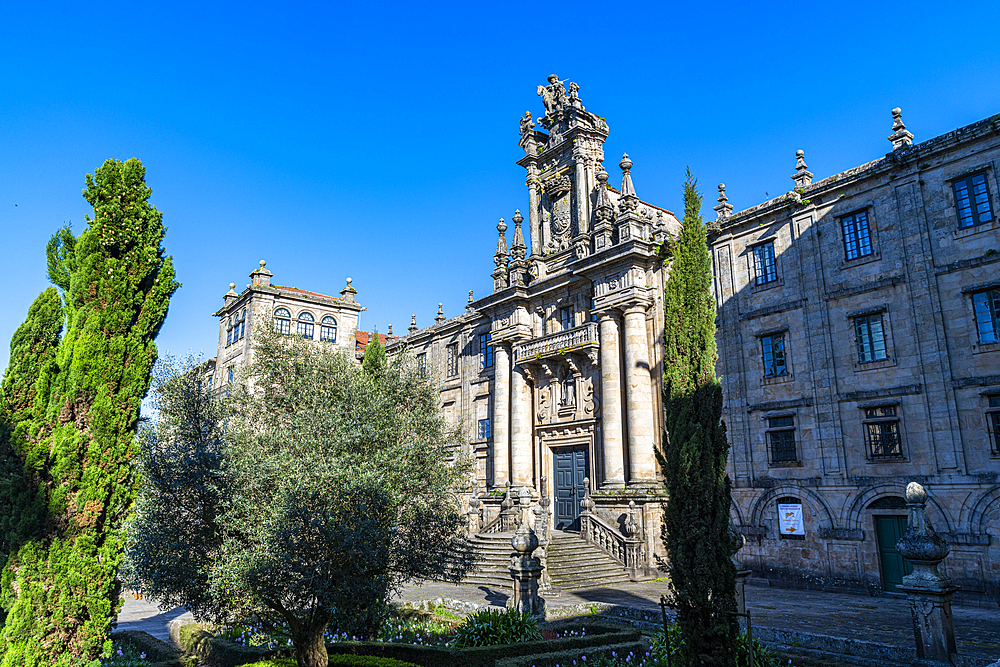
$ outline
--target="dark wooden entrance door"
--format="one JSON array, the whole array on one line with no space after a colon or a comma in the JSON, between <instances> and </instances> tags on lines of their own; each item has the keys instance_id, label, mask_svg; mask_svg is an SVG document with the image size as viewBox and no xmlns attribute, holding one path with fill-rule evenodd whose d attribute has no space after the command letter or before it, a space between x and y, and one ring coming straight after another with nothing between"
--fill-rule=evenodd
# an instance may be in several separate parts
<instances>
[{"instance_id":1,"label":"dark wooden entrance door","mask_svg":"<svg viewBox=\"0 0 1000 667\"><path fill-rule=\"evenodd\" d=\"M587 447L554 449L555 487L555 528L559 530L579 530L579 523L580 503L585 491L584 480L589 474Z\"/></svg>"},{"instance_id":2,"label":"dark wooden entrance door","mask_svg":"<svg viewBox=\"0 0 1000 667\"><path fill-rule=\"evenodd\" d=\"M896 548L896 544L906 531L907 521L906 516L875 516L875 526L881 566L883 590L894 592L901 592L898 587L902 582L902 578L912 572L912 565L899 554Z\"/></svg>"}]
</instances>

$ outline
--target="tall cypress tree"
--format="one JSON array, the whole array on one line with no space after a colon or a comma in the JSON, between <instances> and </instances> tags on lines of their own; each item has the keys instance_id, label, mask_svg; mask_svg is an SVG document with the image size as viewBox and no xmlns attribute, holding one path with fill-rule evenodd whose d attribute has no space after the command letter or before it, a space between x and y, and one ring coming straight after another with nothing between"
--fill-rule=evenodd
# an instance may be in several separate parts
<instances>
[{"instance_id":1,"label":"tall cypress tree","mask_svg":"<svg viewBox=\"0 0 1000 667\"><path fill-rule=\"evenodd\" d=\"M85 199L94 207L94 216L77 239L63 229L49 245L49 276L62 288L68 324L54 361L41 368L34 414L24 435L38 453L30 472L44 495L45 512L31 532L15 535L2 577L2 602L8 613L0 638L2 667L83 666L110 647L106 631L117 610L120 592L115 578L122 558L122 523L135 497L136 483L129 464L136 451L135 435L141 402L146 393L157 353L153 342L166 316L170 296L177 288L171 258L164 256L162 214L147 202L152 191L145 183L145 167L135 158L123 162L108 160L86 179Z\"/></svg>"},{"instance_id":2,"label":"tall cypress tree","mask_svg":"<svg viewBox=\"0 0 1000 667\"><path fill-rule=\"evenodd\" d=\"M735 666L736 620L727 612L735 612L735 567L731 559L732 537L729 528L731 485L726 469L729 447L722 418L722 388L716 376L715 307L711 289L711 263L705 228L700 214L702 197L697 190L697 183L688 169L684 190L685 215L679 238L671 244L672 263L664 294L665 310L664 402L667 436L659 456L668 492L663 518L663 542L670 560L671 583L678 612L678 621L685 644L686 663L692 666Z\"/></svg>"},{"instance_id":3,"label":"tall cypress tree","mask_svg":"<svg viewBox=\"0 0 1000 667\"><path fill-rule=\"evenodd\" d=\"M362 364L363 369L371 376L376 379L381 379L388 367L388 362L385 347L381 344L377 330L372 332L371 337L365 348Z\"/></svg>"}]
</instances>

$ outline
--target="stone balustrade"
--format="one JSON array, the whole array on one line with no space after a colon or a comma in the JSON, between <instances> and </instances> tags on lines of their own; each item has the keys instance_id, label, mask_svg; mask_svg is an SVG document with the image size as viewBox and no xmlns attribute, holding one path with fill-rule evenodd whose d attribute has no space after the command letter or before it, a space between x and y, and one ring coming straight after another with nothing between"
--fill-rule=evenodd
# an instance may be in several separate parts
<instances>
[{"instance_id":1,"label":"stone balustrade","mask_svg":"<svg viewBox=\"0 0 1000 667\"><path fill-rule=\"evenodd\" d=\"M535 339L514 346L514 359L516 363L533 358L552 356L566 351L577 350L593 345L597 346L599 342L597 323L589 322L583 325Z\"/></svg>"}]
</instances>

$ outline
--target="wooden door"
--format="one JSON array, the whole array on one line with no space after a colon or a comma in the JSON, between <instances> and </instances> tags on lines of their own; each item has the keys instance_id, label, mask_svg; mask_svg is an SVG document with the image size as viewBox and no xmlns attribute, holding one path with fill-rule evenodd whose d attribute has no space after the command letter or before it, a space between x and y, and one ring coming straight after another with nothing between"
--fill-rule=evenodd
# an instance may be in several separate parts
<instances>
[{"instance_id":1,"label":"wooden door","mask_svg":"<svg viewBox=\"0 0 1000 667\"><path fill-rule=\"evenodd\" d=\"M902 582L902 578L912 572L912 565L897 552L896 544L906 531L907 523L907 516L875 516L875 527L880 559L883 590L891 592L901 592L898 587Z\"/></svg>"},{"instance_id":2,"label":"wooden door","mask_svg":"<svg viewBox=\"0 0 1000 667\"><path fill-rule=\"evenodd\" d=\"M584 478L588 477L588 465L587 450L584 446L575 448L561 448L554 451L555 483L555 526L557 530L568 530L575 531L579 530L579 524L580 502L585 492Z\"/></svg>"}]
</instances>

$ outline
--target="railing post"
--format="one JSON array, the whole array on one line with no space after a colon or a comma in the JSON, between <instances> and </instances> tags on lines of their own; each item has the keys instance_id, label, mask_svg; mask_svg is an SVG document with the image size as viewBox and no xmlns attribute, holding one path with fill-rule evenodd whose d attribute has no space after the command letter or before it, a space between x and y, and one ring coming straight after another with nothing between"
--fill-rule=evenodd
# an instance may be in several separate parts
<instances>
[{"instance_id":1,"label":"railing post","mask_svg":"<svg viewBox=\"0 0 1000 667\"><path fill-rule=\"evenodd\" d=\"M514 501L511 494L511 484L509 479L506 484L506 493L504 499L501 503L501 507L500 532L511 532L518 526L517 512L514 508Z\"/></svg>"},{"instance_id":2,"label":"railing post","mask_svg":"<svg viewBox=\"0 0 1000 667\"><path fill-rule=\"evenodd\" d=\"M580 502L581 513L580 514L580 522L581 538L590 543L594 540L590 523L591 512L596 504L590 496L590 482L589 478L584 478L584 487L585 485L584 496Z\"/></svg>"},{"instance_id":3,"label":"railing post","mask_svg":"<svg viewBox=\"0 0 1000 667\"><path fill-rule=\"evenodd\" d=\"M482 501L476 495L474 487L469 498L469 509L467 515L469 526L469 531L470 535L476 535L482 528Z\"/></svg>"},{"instance_id":4,"label":"railing post","mask_svg":"<svg viewBox=\"0 0 1000 667\"><path fill-rule=\"evenodd\" d=\"M626 568L632 581L637 581L640 576L640 571L643 567L642 556L642 547L643 539L641 529L635 519L635 504L634 500L630 500L629 504L628 517L624 527L625 531L625 552Z\"/></svg>"}]
</instances>

